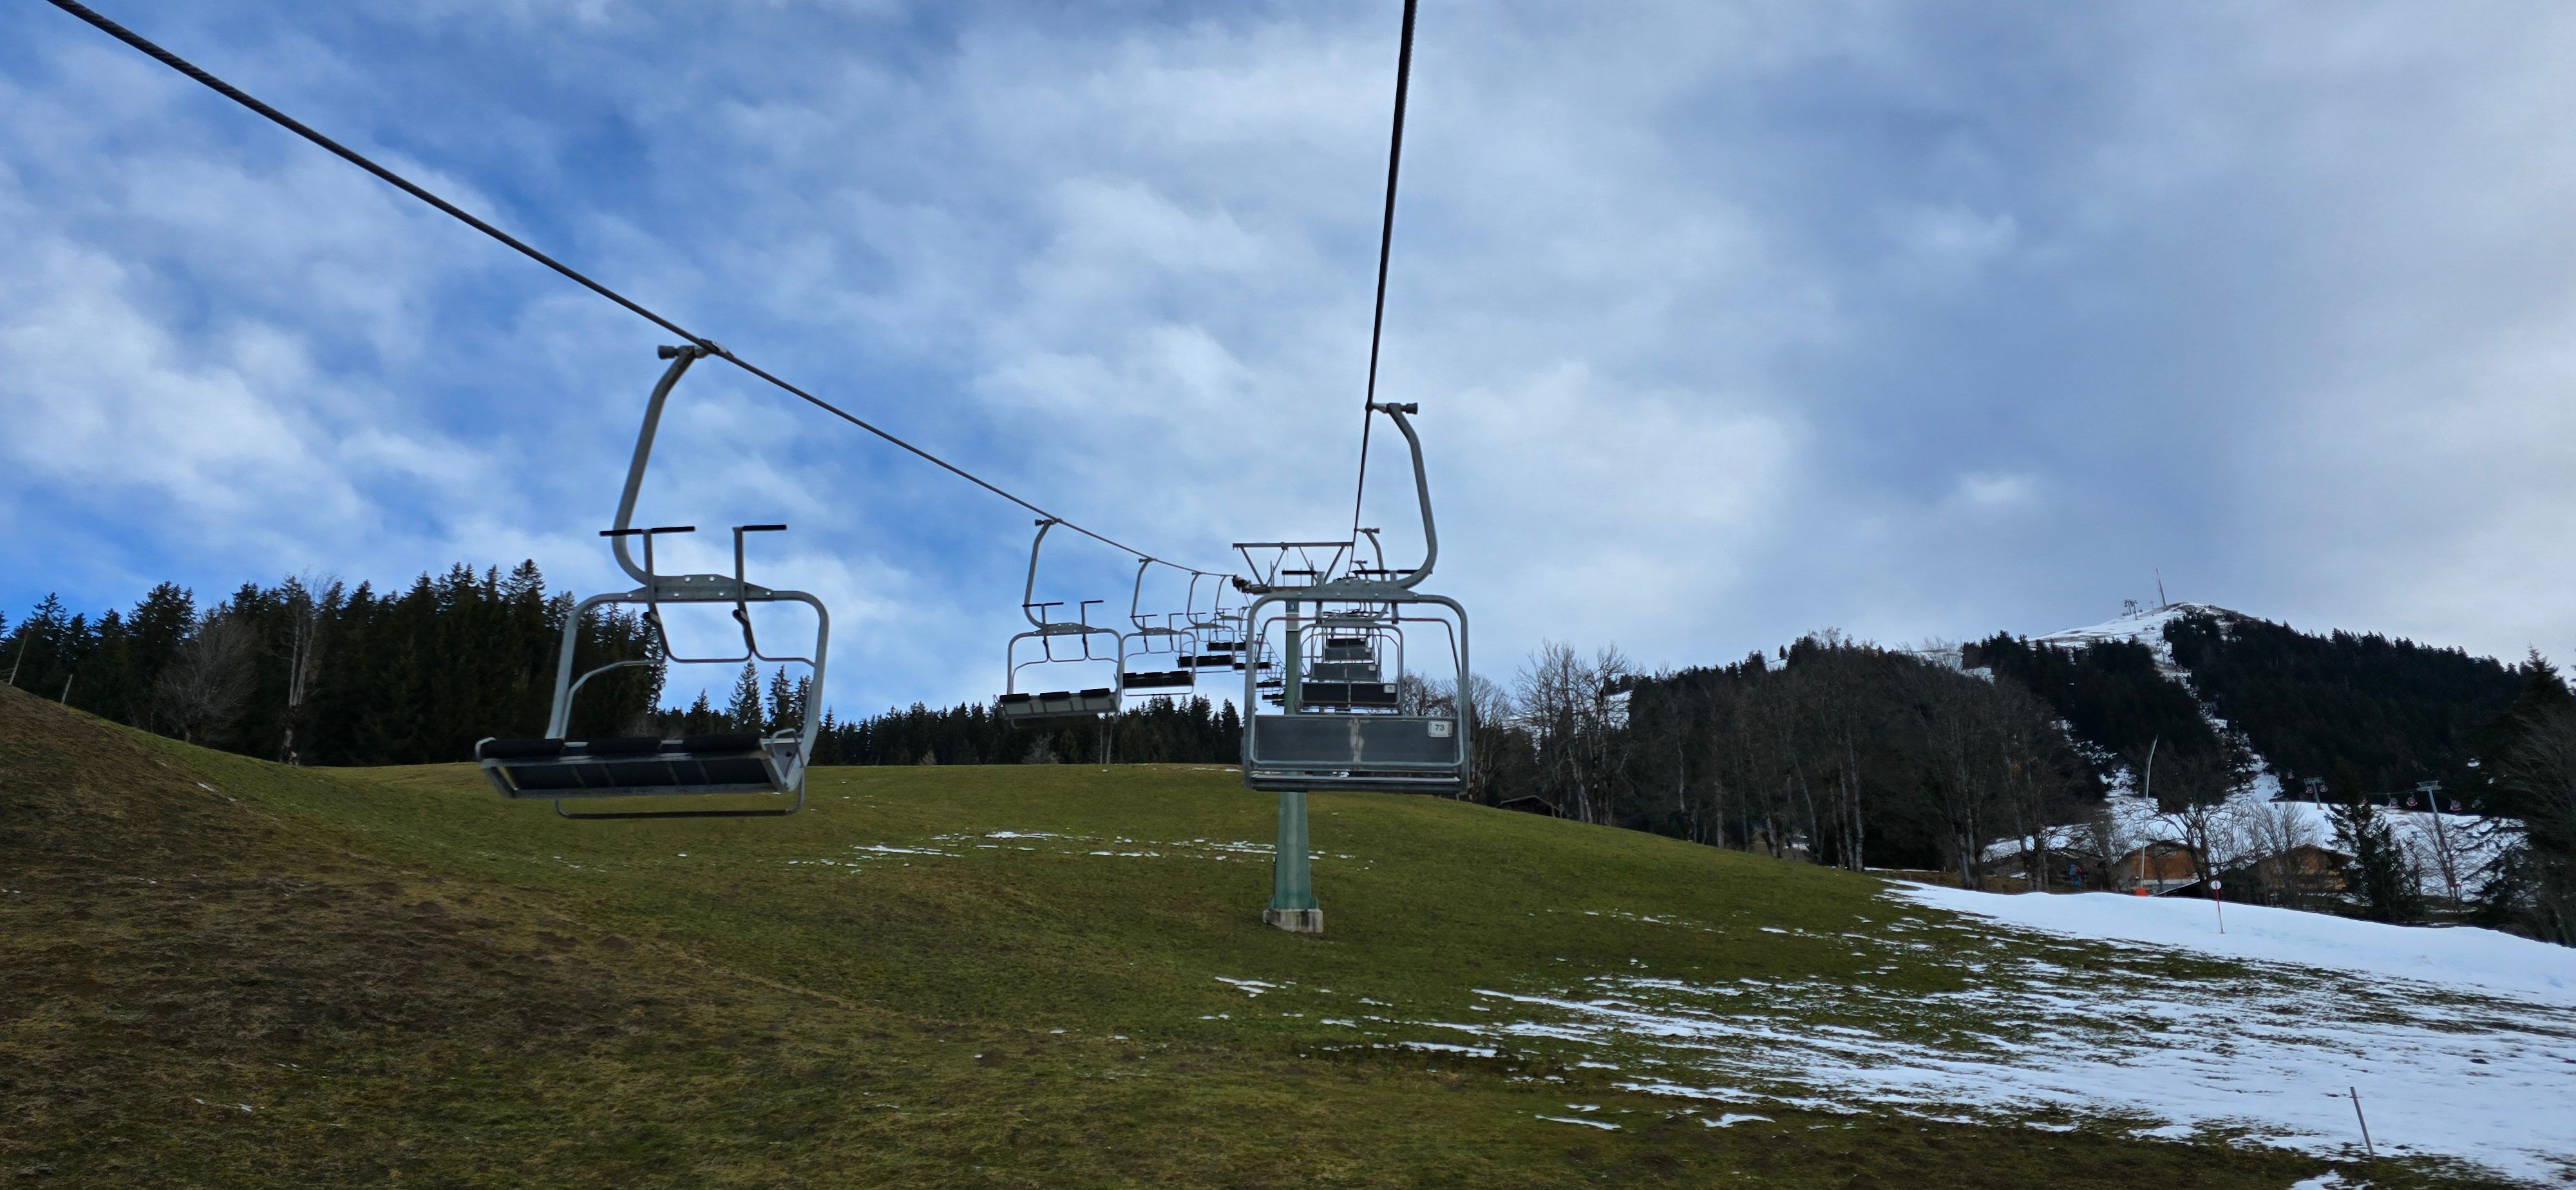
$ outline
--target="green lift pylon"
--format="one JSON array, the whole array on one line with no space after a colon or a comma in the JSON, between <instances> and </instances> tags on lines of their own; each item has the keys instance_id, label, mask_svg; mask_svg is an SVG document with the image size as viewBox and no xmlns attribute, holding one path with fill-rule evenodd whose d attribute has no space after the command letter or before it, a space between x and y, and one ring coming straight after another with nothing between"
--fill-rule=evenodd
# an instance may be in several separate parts
<instances>
[{"instance_id":1,"label":"green lift pylon","mask_svg":"<svg viewBox=\"0 0 2576 1190\"><path fill-rule=\"evenodd\" d=\"M1307 791L1285 789L1278 794L1278 828L1274 851L1274 893L1262 916L1265 923L1293 932L1321 933L1322 912L1312 890L1308 836ZM1283 712L1295 714L1300 701L1302 643L1297 614L1299 603L1291 601L1284 628L1285 646L1281 660Z\"/></svg>"},{"instance_id":2,"label":"green lift pylon","mask_svg":"<svg viewBox=\"0 0 2576 1190\"><path fill-rule=\"evenodd\" d=\"M1279 793L1278 835L1274 856L1274 890L1263 916L1265 923L1293 932L1316 933L1322 932L1322 912L1312 890L1308 840L1307 795L1306 791L1283 791Z\"/></svg>"}]
</instances>

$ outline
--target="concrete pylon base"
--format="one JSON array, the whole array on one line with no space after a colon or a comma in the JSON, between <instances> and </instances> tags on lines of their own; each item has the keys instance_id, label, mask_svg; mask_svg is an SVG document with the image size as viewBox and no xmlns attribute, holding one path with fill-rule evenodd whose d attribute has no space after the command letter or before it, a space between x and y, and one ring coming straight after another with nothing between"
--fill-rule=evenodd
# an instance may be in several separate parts
<instances>
[{"instance_id":1,"label":"concrete pylon base","mask_svg":"<svg viewBox=\"0 0 2576 1190\"><path fill-rule=\"evenodd\" d=\"M1321 908L1297 910L1265 909L1262 917L1265 923L1290 932L1320 934L1323 930L1323 917Z\"/></svg>"}]
</instances>

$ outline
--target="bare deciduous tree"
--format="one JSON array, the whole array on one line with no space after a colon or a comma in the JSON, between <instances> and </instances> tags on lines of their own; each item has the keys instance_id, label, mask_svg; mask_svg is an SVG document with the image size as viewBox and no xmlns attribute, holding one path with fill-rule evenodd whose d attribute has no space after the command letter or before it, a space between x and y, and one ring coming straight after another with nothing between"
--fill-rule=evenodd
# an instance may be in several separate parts
<instances>
[{"instance_id":1,"label":"bare deciduous tree","mask_svg":"<svg viewBox=\"0 0 2576 1190\"><path fill-rule=\"evenodd\" d=\"M2077 824L2081 845L2100 861L2100 873L2106 888L2121 887L2126 881L2118 861L2131 849L2144 842L2120 817L2108 801L2094 803L2086 809Z\"/></svg>"},{"instance_id":2,"label":"bare deciduous tree","mask_svg":"<svg viewBox=\"0 0 2576 1190\"><path fill-rule=\"evenodd\" d=\"M1469 779L1458 795L1465 801L1492 802L1491 794L1503 772L1513 740L1506 732L1518 715L1510 693L1483 674L1469 674L1464 701L1469 733ZM1399 688L1399 704L1409 714L1448 714L1460 705L1455 681L1423 680L1408 674Z\"/></svg>"},{"instance_id":3,"label":"bare deciduous tree","mask_svg":"<svg viewBox=\"0 0 2576 1190\"><path fill-rule=\"evenodd\" d=\"M2301 849L2319 844L2319 834L2303 805L2289 802L2268 802L2249 808L2235 819L2237 861L2249 867L2258 886L2252 890L2266 903L2300 907L2308 897L2303 873L2297 861Z\"/></svg>"},{"instance_id":4,"label":"bare deciduous tree","mask_svg":"<svg viewBox=\"0 0 2576 1190\"><path fill-rule=\"evenodd\" d=\"M2179 834L2200 879L2211 879L2234 860L2233 845L2239 836L2230 817L2229 799L2253 777L2251 754L2238 739L2222 737L2218 748L2190 750L2170 749L2157 759L2152 791L2159 818Z\"/></svg>"},{"instance_id":5,"label":"bare deciduous tree","mask_svg":"<svg viewBox=\"0 0 2576 1190\"><path fill-rule=\"evenodd\" d=\"M257 643L252 627L223 607L209 613L180 648L157 682L154 693L155 715L184 741L193 743L228 726L246 705L254 684L253 654Z\"/></svg>"},{"instance_id":6,"label":"bare deciduous tree","mask_svg":"<svg viewBox=\"0 0 2576 1190\"><path fill-rule=\"evenodd\" d=\"M1517 675L1516 699L1521 724L1529 731L1537 748L1542 781L1568 815L1586 822L1606 823L1609 819L1611 787L1625 757L1625 683L1634 675L1631 665L1615 645L1603 648L1588 662L1569 645L1552 640L1543 642Z\"/></svg>"},{"instance_id":7,"label":"bare deciduous tree","mask_svg":"<svg viewBox=\"0 0 2576 1190\"><path fill-rule=\"evenodd\" d=\"M341 600L341 585L335 577L308 574L288 579L283 586L285 610L289 618L286 704L279 760L288 764L301 764L294 739L309 691L320 675L325 643L323 630L328 614Z\"/></svg>"}]
</instances>

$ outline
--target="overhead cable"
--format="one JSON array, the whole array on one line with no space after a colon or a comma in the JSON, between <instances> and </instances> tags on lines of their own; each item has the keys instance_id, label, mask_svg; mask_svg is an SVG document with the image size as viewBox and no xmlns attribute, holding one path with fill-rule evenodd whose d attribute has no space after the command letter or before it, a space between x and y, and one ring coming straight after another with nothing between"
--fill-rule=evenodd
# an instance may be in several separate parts
<instances>
[{"instance_id":1,"label":"overhead cable","mask_svg":"<svg viewBox=\"0 0 2576 1190\"><path fill-rule=\"evenodd\" d=\"M1355 555L1364 495L1375 387L1377 380L1393 226L1395 218L1398 180L1416 16L1417 0L1404 0L1395 95L1368 368L1363 407L1363 431L1355 491L1351 536Z\"/></svg>"},{"instance_id":2,"label":"overhead cable","mask_svg":"<svg viewBox=\"0 0 2576 1190\"><path fill-rule=\"evenodd\" d=\"M208 88L292 132L638 316L746 372L1003 499L1101 543L1147 561L1195 575L1215 574L1149 554L1053 513L751 363L712 340L695 333L567 265L358 152L354 151L75 0L48 0L52 4Z\"/></svg>"}]
</instances>

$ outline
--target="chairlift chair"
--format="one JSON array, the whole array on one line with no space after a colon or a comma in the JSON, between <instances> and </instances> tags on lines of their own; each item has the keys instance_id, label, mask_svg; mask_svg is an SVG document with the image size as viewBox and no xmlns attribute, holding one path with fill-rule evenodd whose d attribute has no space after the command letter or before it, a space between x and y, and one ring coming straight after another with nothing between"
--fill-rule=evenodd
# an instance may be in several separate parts
<instances>
[{"instance_id":1,"label":"chairlift chair","mask_svg":"<svg viewBox=\"0 0 2576 1190\"><path fill-rule=\"evenodd\" d=\"M1195 688L1196 629L1173 626L1168 615L1158 625L1141 608L1142 581L1153 560L1140 558L1131 598L1130 621L1133 629L1122 637L1122 657L1119 687L1123 696L1165 696ZM1150 670L1127 670L1127 659L1139 656L1169 656L1174 668ZM1192 592L1199 577L1193 572Z\"/></svg>"},{"instance_id":2,"label":"chairlift chair","mask_svg":"<svg viewBox=\"0 0 2576 1190\"><path fill-rule=\"evenodd\" d=\"M809 593L750 585L744 577L744 535L786 529L783 523L734 527L734 574L660 575L653 564L653 540L657 535L694 532L693 525L635 529L632 517L666 400L681 376L708 348L694 344L659 348L659 356L671 362L649 398L612 529L603 532L621 569L641 585L632 590L586 597L567 615L547 733L540 739L484 738L475 750L483 774L505 798L551 800L558 815L576 820L672 817L775 817L795 813L804 803L806 770L817 738L830 623L825 605ZM810 669L798 726L764 735L756 730L683 736L570 739L568 729L574 697L586 682L610 670L663 663L801 663ZM584 616L597 606L643 605L652 656L610 662L574 678L574 651ZM661 618L663 604L728 604L743 636L743 655L730 657L682 657L673 652ZM810 656L772 656L762 651L750 620L750 605L790 602L811 606L818 620ZM705 795L793 793L795 801L784 807L734 807L585 812L565 811L565 800ZM644 544L641 566L629 546L635 538Z\"/></svg>"},{"instance_id":3,"label":"chairlift chair","mask_svg":"<svg viewBox=\"0 0 2576 1190\"><path fill-rule=\"evenodd\" d=\"M1398 683L1385 680L1380 651L1395 658L1394 669L1401 674L1402 636L1393 624L1381 622L1380 613L1371 611L1351 616L1320 616L1310 624L1307 637L1312 653L1300 686L1302 702L1319 708L1338 707L1354 711L1396 708L1398 704Z\"/></svg>"},{"instance_id":4,"label":"chairlift chair","mask_svg":"<svg viewBox=\"0 0 2576 1190\"><path fill-rule=\"evenodd\" d=\"M1446 640L1458 692L1469 686L1468 619L1457 600L1415 590L1432 572L1439 548L1421 446L1407 416L1418 409L1413 404L1377 403L1370 410L1390 417L1409 445L1425 537L1425 556L1419 565L1402 574L1354 565L1339 575L1321 574L1303 585L1246 584L1255 597L1245 611L1247 656L1270 657L1270 634L1279 633L1276 712L1260 711L1271 683L1247 669L1242 764L1247 787L1269 791L1336 789L1453 794L1463 789L1470 775L1472 708L1456 697L1446 711L1404 714L1396 699L1407 632L1439 632ZM1309 633L1323 638L1309 659Z\"/></svg>"},{"instance_id":5,"label":"chairlift chair","mask_svg":"<svg viewBox=\"0 0 2576 1190\"><path fill-rule=\"evenodd\" d=\"M1049 518L1036 521L1037 532L1033 541L1022 607L1032 629L1012 636L1006 646L1006 691L996 698L995 711L1007 724L1045 726L1097 721L1117 715L1121 708L1125 675L1125 637L1112 628L1088 624L1088 607L1102 600L1080 601L1075 621L1050 621L1047 609L1063 606L1061 601L1034 602L1034 579L1043 539L1058 519ZM1113 662L1111 686L1027 694L1016 690L1019 671L1032 665ZM1040 655L1027 661L1018 660L1017 650L1030 639L1039 642ZM1058 641L1071 641L1081 647L1078 657L1057 657L1054 653ZM1115 649L1114 656L1095 655L1092 641L1105 636Z\"/></svg>"}]
</instances>

